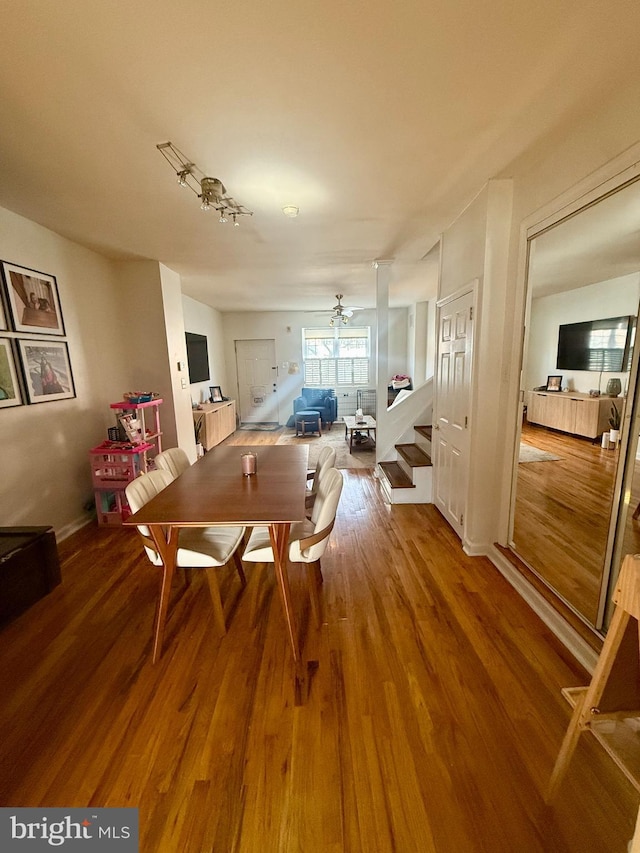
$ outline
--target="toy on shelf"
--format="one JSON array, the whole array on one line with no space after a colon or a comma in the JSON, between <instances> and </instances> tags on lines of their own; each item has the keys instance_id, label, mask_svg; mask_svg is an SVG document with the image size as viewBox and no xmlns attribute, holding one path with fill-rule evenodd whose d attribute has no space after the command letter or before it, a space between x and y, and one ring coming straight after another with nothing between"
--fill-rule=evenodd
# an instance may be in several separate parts
<instances>
[{"instance_id":1,"label":"toy on shelf","mask_svg":"<svg viewBox=\"0 0 640 853\"><path fill-rule=\"evenodd\" d=\"M146 469L146 451L153 449L153 445L145 443L136 445L130 443L108 440L90 450L90 461L98 523L107 526L119 525L130 513L125 494L126 485Z\"/></svg>"},{"instance_id":2,"label":"toy on shelf","mask_svg":"<svg viewBox=\"0 0 640 853\"><path fill-rule=\"evenodd\" d=\"M109 438L90 451L90 461L98 521L100 525L120 525L131 512L126 501L125 490L128 483L142 473L146 473L153 464L153 456L162 451L162 433L160 428L159 407L164 401L156 395L149 395L154 398L143 402L132 402L127 399L109 405L116 412L117 422L121 428L119 441L111 437L117 434L114 428L109 429ZM145 414L148 409L152 410L153 419L148 428L145 422ZM136 396L141 396L140 392L136 392Z\"/></svg>"},{"instance_id":3,"label":"toy on shelf","mask_svg":"<svg viewBox=\"0 0 640 853\"><path fill-rule=\"evenodd\" d=\"M159 406L164 402L157 395L154 399L141 402L133 402L125 400L110 404L110 408L117 412L118 422L123 428L125 437L134 444L144 442L154 445L157 453L162 452L162 432L160 427ZM149 408L153 410L153 423L148 426L145 421L145 414ZM139 396L141 392L136 392Z\"/></svg>"}]
</instances>

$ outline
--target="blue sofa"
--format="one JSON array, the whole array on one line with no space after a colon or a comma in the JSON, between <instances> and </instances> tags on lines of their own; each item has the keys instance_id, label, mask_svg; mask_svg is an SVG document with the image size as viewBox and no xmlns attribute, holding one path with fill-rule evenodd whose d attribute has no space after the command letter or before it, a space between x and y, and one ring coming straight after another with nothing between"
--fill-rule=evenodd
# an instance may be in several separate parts
<instances>
[{"instance_id":1,"label":"blue sofa","mask_svg":"<svg viewBox=\"0 0 640 853\"><path fill-rule=\"evenodd\" d=\"M320 412L321 418L324 425L331 429L331 425L337 418L337 400L334 389L302 388L300 396L294 399L293 405L294 411L294 418L297 411L303 410L314 410Z\"/></svg>"}]
</instances>

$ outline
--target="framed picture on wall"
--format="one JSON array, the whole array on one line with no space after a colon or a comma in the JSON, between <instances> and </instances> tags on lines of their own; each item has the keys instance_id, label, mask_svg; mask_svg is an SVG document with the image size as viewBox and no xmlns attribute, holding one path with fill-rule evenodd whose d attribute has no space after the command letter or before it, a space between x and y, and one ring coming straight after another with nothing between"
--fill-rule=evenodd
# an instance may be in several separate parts
<instances>
[{"instance_id":1,"label":"framed picture on wall","mask_svg":"<svg viewBox=\"0 0 640 853\"><path fill-rule=\"evenodd\" d=\"M12 341L8 338L0 338L0 409L5 408L22 405L23 401L15 362Z\"/></svg>"},{"instance_id":2,"label":"framed picture on wall","mask_svg":"<svg viewBox=\"0 0 640 853\"><path fill-rule=\"evenodd\" d=\"M17 339L28 401L31 404L67 399L75 397L75 392L67 345L66 341L52 341Z\"/></svg>"},{"instance_id":3,"label":"framed picture on wall","mask_svg":"<svg viewBox=\"0 0 640 853\"><path fill-rule=\"evenodd\" d=\"M2 270L13 327L16 332L24 332L32 334L64 335L64 328L56 280L54 276L2 261Z\"/></svg>"},{"instance_id":4,"label":"framed picture on wall","mask_svg":"<svg viewBox=\"0 0 640 853\"><path fill-rule=\"evenodd\" d=\"M0 294L0 330L8 330L7 316L6 315L3 302L2 294Z\"/></svg>"}]
</instances>

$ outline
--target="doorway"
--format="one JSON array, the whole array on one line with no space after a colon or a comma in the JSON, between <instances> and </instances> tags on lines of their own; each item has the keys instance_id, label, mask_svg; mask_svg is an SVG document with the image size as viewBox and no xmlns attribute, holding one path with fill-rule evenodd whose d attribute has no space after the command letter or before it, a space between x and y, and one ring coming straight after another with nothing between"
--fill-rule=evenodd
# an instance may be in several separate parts
<instances>
[{"instance_id":1,"label":"doorway","mask_svg":"<svg viewBox=\"0 0 640 853\"><path fill-rule=\"evenodd\" d=\"M279 423L279 416L277 378L278 374L275 356L275 342L272 338L262 340L236 340L235 344L238 385L239 416L241 423Z\"/></svg>"},{"instance_id":2,"label":"doorway","mask_svg":"<svg viewBox=\"0 0 640 853\"><path fill-rule=\"evenodd\" d=\"M475 299L475 281L470 289L439 301L438 306L438 330L435 409L433 442L434 446L434 503L459 536L463 537L464 512L466 507L469 464L469 416L471 397L473 349L473 307Z\"/></svg>"}]
</instances>

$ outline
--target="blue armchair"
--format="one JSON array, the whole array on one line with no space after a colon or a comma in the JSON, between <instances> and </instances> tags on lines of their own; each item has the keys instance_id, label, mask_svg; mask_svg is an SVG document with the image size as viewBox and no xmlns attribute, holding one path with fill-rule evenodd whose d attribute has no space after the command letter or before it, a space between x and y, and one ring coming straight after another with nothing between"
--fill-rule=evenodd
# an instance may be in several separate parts
<instances>
[{"instance_id":1,"label":"blue armchair","mask_svg":"<svg viewBox=\"0 0 640 853\"><path fill-rule=\"evenodd\" d=\"M337 400L334 389L305 388L301 388L301 396L295 398L293 403L294 415L300 410L308 409L320 412L321 418L324 425L331 429L331 425L337 418Z\"/></svg>"}]
</instances>

